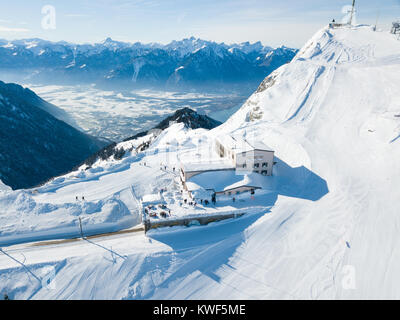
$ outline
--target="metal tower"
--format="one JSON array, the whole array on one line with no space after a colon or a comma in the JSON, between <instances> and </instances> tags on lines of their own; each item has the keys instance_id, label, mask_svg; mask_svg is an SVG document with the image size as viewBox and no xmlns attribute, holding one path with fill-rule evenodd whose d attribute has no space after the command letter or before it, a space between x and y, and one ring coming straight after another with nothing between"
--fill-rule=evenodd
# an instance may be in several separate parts
<instances>
[{"instance_id":1,"label":"metal tower","mask_svg":"<svg viewBox=\"0 0 400 320\"><path fill-rule=\"evenodd\" d=\"M355 10L355 0L353 0L352 9L349 23L351 26L352 24Z\"/></svg>"}]
</instances>

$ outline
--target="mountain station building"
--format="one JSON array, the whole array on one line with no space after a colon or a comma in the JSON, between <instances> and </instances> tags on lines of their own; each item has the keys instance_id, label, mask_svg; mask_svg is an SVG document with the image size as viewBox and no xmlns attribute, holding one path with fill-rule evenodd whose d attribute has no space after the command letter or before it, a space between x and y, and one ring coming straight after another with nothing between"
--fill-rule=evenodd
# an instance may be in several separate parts
<instances>
[{"instance_id":1,"label":"mountain station building","mask_svg":"<svg viewBox=\"0 0 400 320\"><path fill-rule=\"evenodd\" d=\"M180 173L182 185L191 195L196 194L232 195L248 191L253 192L257 189L262 189L265 179L263 176L270 176L273 174L274 156L274 151L262 142L250 142L242 137L228 135L215 139L213 148L217 157L216 160L193 163L194 162L181 163L181 168Z\"/></svg>"}]
</instances>

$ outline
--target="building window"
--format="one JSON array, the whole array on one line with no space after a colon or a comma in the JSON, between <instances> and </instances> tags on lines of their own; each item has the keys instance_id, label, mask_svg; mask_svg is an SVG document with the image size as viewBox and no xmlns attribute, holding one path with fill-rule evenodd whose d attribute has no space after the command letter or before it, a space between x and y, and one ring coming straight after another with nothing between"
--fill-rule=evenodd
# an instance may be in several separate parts
<instances>
[{"instance_id":1,"label":"building window","mask_svg":"<svg viewBox=\"0 0 400 320\"><path fill-rule=\"evenodd\" d=\"M263 175L268 175L268 171L266 170L264 170L260 173Z\"/></svg>"},{"instance_id":2,"label":"building window","mask_svg":"<svg viewBox=\"0 0 400 320\"><path fill-rule=\"evenodd\" d=\"M265 167L263 168L268 167L268 163L266 162L265 161L262 165L262 167Z\"/></svg>"},{"instance_id":3,"label":"building window","mask_svg":"<svg viewBox=\"0 0 400 320\"><path fill-rule=\"evenodd\" d=\"M254 166L254 168L259 168L259 163L255 163Z\"/></svg>"},{"instance_id":4,"label":"building window","mask_svg":"<svg viewBox=\"0 0 400 320\"><path fill-rule=\"evenodd\" d=\"M225 150L223 146L221 145L220 144L219 150L219 154L221 158L225 157Z\"/></svg>"}]
</instances>

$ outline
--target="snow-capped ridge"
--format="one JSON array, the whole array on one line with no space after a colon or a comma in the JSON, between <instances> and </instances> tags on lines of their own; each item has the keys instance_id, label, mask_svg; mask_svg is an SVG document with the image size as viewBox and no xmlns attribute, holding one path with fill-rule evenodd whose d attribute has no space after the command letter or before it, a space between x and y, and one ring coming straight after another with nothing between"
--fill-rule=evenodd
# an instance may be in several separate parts
<instances>
[{"instance_id":1,"label":"snow-capped ridge","mask_svg":"<svg viewBox=\"0 0 400 320\"><path fill-rule=\"evenodd\" d=\"M161 86L171 89L210 88L222 88L228 86L232 90L232 84L244 91L251 87L276 68L292 59L296 52L288 49L283 49L275 54L269 47L264 47L259 41L253 44L248 42L230 45L200 39L193 37L171 42L165 45L157 43L125 42L114 40L110 37L98 43L80 44L61 42L54 42L38 39L25 39L12 41L0 40L0 60L3 61L1 68L12 75L12 82L25 81L26 77L33 83L53 82L100 83L113 84L136 87ZM178 67L185 67L177 72ZM267 51L272 53L265 57Z\"/></svg>"},{"instance_id":2,"label":"snow-capped ridge","mask_svg":"<svg viewBox=\"0 0 400 320\"><path fill-rule=\"evenodd\" d=\"M399 52L400 43L388 34L380 32L374 32L370 26L359 26L348 29L332 29L325 27L316 33L299 51L290 63L282 66L264 79L256 91L248 100L233 118L241 117L243 121L252 119L257 120L264 119L275 123L279 123L297 118L301 121L315 113L317 108L326 96L320 94L329 89L338 67L353 64L357 66L364 66L382 60L384 64L387 58ZM314 101L313 109L306 108L311 102ZM283 96L281 92L288 91L292 94ZM361 36L356 42L353 39L357 34ZM317 92L317 87L320 82L323 87ZM319 98L318 104L316 104L314 98ZM279 97L283 98L278 103ZM376 44L371 45L375 40Z\"/></svg>"}]
</instances>

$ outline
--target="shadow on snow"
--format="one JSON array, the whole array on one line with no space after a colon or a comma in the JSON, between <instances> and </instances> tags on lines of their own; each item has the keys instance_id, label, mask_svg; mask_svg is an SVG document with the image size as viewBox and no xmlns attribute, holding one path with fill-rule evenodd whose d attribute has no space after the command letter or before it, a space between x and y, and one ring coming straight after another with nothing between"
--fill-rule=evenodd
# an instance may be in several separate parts
<instances>
[{"instance_id":1,"label":"shadow on snow","mask_svg":"<svg viewBox=\"0 0 400 320\"><path fill-rule=\"evenodd\" d=\"M303 166L294 168L276 157L276 164L274 168L274 176L265 178L270 180L268 184L268 194L262 196L262 205L265 209L257 213L247 214L240 218L227 220L222 222L211 223L207 227L197 226L188 228L182 227L171 232L167 230L151 232L147 235L153 239L169 246L174 250L171 256L175 254L183 260L182 265L165 279L157 288L167 288L169 284L178 279L183 279L197 271L219 283L221 279L214 273L224 265L229 264L229 260L246 239L246 230L264 215L270 213L270 207L274 206L279 195L312 201L317 201L329 192L326 181L315 173ZM145 296L151 298L154 292ZM241 204L237 203L237 209ZM163 271L167 272L168 267Z\"/></svg>"}]
</instances>

